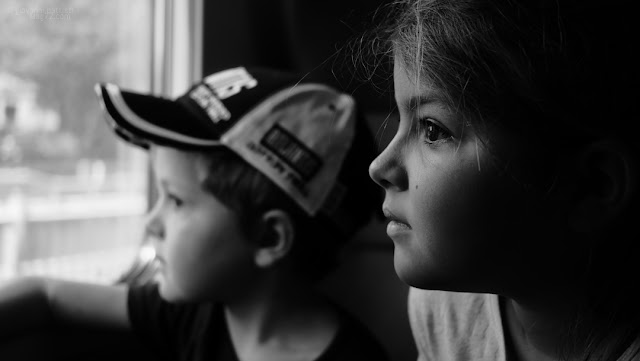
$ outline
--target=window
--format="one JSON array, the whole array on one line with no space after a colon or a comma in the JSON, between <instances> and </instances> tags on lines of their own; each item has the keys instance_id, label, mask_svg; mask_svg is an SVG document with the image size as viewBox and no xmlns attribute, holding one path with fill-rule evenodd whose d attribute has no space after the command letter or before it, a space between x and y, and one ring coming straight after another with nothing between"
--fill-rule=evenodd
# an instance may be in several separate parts
<instances>
[{"instance_id":1,"label":"window","mask_svg":"<svg viewBox=\"0 0 640 361\"><path fill-rule=\"evenodd\" d=\"M70 0L40 0L27 2L3 1L1 9L0 55L0 280L23 275L47 275L70 279L111 283L134 261L142 238L142 218L148 207L148 161L147 154L116 139L103 120L93 87L96 82L112 82L132 90L146 92L154 90L154 73L159 72L154 55L162 39L153 38L159 23L156 15L159 1L147 0L74 1Z\"/></svg>"}]
</instances>

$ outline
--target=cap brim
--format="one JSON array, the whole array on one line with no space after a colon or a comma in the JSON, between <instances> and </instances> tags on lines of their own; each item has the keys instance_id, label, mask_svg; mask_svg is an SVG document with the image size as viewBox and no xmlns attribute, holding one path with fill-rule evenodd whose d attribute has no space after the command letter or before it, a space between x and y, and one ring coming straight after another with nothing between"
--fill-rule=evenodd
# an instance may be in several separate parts
<instances>
[{"instance_id":1,"label":"cap brim","mask_svg":"<svg viewBox=\"0 0 640 361\"><path fill-rule=\"evenodd\" d=\"M95 85L95 90L102 106L108 116L105 118L116 134L128 142L148 149L151 144L155 144L180 148L194 148L211 147L220 145L217 134L211 134L211 129L203 125L198 121L192 121L193 115L182 106L174 101L164 98L121 90L117 85L105 83Z\"/></svg>"}]
</instances>

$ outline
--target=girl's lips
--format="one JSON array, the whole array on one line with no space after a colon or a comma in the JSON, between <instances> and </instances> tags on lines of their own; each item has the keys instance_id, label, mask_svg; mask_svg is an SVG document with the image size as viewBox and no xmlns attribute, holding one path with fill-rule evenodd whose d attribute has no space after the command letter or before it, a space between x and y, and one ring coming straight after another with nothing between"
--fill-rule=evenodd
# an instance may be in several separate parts
<instances>
[{"instance_id":1,"label":"girl's lips","mask_svg":"<svg viewBox=\"0 0 640 361\"><path fill-rule=\"evenodd\" d=\"M387 208L383 206L383 212L385 216L390 220L387 226L387 234L392 238L399 236L403 233L405 233L411 230L411 226L407 223L401 218L397 216Z\"/></svg>"},{"instance_id":2,"label":"girl's lips","mask_svg":"<svg viewBox=\"0 0 640 361\"><path fill-rule=\"evenodd\" d=\"M405 233L411 230L411 228L408 224L395 220L390 220L390 221L387 226L387 232L388 236L392 238L400 236L403 233Z\"/></svg>"}]
</instances>

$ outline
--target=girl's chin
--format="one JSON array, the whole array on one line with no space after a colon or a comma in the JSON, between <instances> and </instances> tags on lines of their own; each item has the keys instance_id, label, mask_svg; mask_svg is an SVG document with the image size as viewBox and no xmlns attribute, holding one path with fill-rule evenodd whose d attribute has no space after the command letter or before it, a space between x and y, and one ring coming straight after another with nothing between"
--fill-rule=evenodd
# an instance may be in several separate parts
<instances>
[{"instance_id":1,"label":"girl's chin","mask_svg":"<svg viewBox=\"0 0 640 361\"><path fill-rule=\"evenodd\" d=\"M413 262L399 251L396 246L394 257L394 267L397 275L400 280L409 286L422 289L435 289L436 285L440 285L439 279L434 278L435 270L426 270L424 266L416 262ZM425 273L429 275L429 277L425 277Z\"/></svg>"},{"instance_id":2,"label":"girl's chin","mask_svg":"<svg viewBox=\"0 0 640 361\"><path fill-rule=\"evenodd\" d=\"M420 276L419 270L414 266L406 258L406 254L404 257L396 245L394 256L394 266L397 276L405 283L411 286L415 286L414 285L416 278Z\"/></svg>"}]
</instances>

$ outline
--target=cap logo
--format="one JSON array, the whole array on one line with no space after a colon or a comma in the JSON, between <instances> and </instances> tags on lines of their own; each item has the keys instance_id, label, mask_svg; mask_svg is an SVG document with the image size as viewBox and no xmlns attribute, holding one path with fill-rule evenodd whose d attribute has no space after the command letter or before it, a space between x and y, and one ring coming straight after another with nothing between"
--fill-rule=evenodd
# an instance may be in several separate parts
<instances>
[{"instance_id":1,"label":"cap logo","mask_svg":"<svg viewBox=\"0 0 640 361\"><path fill-rule=\"evenodd\" d=\"M322 165L322 160L308 148L282 127L275 123L274 125L265 135L261 140L261 144L271 151L287 164L301 175L303 179L308 180L316 174Z\"/></svg>"},{"instance_id":2,"label":"cap logo","mask_svg":"<svg viewBox=\"0 0 640 361\"><path fill-rule=\"evenodd\" d=\"M189 93L189 97L195 101L207 114L212 121L217 124L221 120L230 120L231 115L227 108L222 103L211 91L211 90L202 84L199 85Z\"/></svg>"},{"instance_id":3,"label":"cap logo","mask_svg":"<svg viewBox=\"0 0 640 361\"><path fill-rule=\"evenodd\" d=\"M189 93L189 97L195 101L207 114L212 121L216 124L222 120L230 120L231 114L221 101L221 99L225 99L239 93L243 88L250 89L257 85L257 80L250 75L244 67L238 67L213 74L207 77L203 80L204 84L200 84Z\"/></svg>"},{"instance_id":4,"label":"cap logo","mask_svg":"<svg viewBox=\"0 0 640 361\"><path fill-rule=\"evenodd\" d=\"M214 91L216 96L220 99L225 99L238 93L244 88L249 89L254 88L257 84L257 80L250 75L244 67L239 67L219 72L208 76L203 81Z\"/></svg>"}]
</instances>

